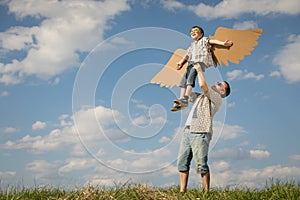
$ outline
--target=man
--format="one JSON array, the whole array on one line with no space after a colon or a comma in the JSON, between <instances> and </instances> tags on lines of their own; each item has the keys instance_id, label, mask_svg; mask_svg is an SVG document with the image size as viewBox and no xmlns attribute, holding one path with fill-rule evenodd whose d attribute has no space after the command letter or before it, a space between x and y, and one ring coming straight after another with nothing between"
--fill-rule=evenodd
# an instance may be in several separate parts
<instances>
[{"instance_id":1,"label":"man","mask_svg":"<svg viewBox=\"0 0 300 200\"><path fill-rule=\"evenodd\" d=\"M195 166L196 164L197 173L201 174L203 187L205 191L209 191L210 183L210 174L208 164L207 165L208 157L209 143L211 139L212 135L212 123L214 114L217 112L222 103L222 99L230 94L230 86L226 81L222 82L218 82L209 88L204 77L200 64L198 64L193 67L196 69L200 88L203 92L203 94L197 93L192 93L190 99L194 104L185 125L184 132L181 142L179 151L178 160L178 167L180 178L180 192L186 192L188 180L190 165L192 158L194 158Z\"/></svg>"}]
</instances>

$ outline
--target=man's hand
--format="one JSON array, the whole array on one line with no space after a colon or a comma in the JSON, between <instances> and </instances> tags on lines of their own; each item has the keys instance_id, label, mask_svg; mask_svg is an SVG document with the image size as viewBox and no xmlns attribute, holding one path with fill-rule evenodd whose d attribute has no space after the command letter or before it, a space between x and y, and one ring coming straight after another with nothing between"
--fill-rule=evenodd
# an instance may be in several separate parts
<instances>
[{"instance_id":1,"label":"man's hand","mask_svg":"<svg viewBox=\"0 0 300 200\"><path fill-rule=\"evenodd\" d=\"M198 63L193 66L193 67L198 73L199 74L198 70L199 71L203 72L202 71L202 69L200 64Z\"/></svg>"}]
</instances>

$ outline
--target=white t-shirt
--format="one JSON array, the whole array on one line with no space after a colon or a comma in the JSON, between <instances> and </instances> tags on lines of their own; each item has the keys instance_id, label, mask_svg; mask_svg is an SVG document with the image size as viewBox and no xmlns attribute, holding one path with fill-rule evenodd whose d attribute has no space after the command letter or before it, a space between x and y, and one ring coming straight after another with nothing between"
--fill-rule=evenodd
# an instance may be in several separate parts
<instances>
[{"instance_id":1,"label":"white t-shirt","mask_svg":"<svg viewBox=\"0 0 300 200\"><path fill-rule=\"evenodd\" d=\"M189 113L188 117L186 121L185 126L190 126L191 124L192 119L194 111L197 106L199 99L200 98L197 98L192 107L191 111Z\"/></svg>"}]
</instances>

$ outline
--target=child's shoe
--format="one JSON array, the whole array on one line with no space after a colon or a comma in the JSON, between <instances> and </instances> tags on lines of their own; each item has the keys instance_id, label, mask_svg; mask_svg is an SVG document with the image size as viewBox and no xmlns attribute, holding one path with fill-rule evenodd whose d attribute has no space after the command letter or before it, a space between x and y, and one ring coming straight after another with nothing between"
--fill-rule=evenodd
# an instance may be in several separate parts
<instances>
[{"instance_id":1,"label":"child's shoe","mask_svg":"<svg viewBox=\"0 0 300 200\"><path fill-rule=\"evenodd\" d=\"M174 112L175 111L182 110L186 108L187 106L188 108L188 97L186 96L183 98L176 99L172 102L174 102L174 105L170 110Z\"/></svg>"},{"instance_id":2,"label":"child's shoe","mask_svg":"<svg viewBox=\"0 0 300 200\"><path fill-rule=\"evenodd\" d=\"M173 112L177 111L182 110L187 107L184 107L179 104L175 103L174 105L170 110Z\"/></svg>"},{"instance_id":3,"label":"child's shoe","mask_svg":"<svg viewBox=\"0 0 300 200\"><path fill-rule=\"evenodd\" d=\"M185 96L184 98L175 99L173 102L176 104L180 105L182 107L187 107L188 105L188 97Z\"/></svg>"}]
</instances>

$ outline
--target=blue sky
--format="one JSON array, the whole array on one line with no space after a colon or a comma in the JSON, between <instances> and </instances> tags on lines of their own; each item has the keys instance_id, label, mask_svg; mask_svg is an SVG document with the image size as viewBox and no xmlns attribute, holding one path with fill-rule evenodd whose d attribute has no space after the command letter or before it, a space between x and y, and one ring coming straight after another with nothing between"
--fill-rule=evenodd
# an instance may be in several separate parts
<instances>
[{"instance_id":1,"label":"blue sky","mask_svg":"<svg viewBox=\"0 0 300 200\"><path fill-rule=\"evenodd\" d=\"M49 184L71 187L84 185L88 183L109 186L126 182L152 184L158 186L178 185L179 181L176 166L176 160L181 133L188 111L173 113L169 111L172 100L180 93L178 88L163 88L150 83L151 78L163 67L172 53L178 48L187 48L192 41L188 34L191 26L202 25L206 36L213 35L218 26L238 29L262 28L264 32L253 52L238 64L230 63L229 67L211 68L204 73L210 84L224 79L231 83L232 93L223 103L214 121L214 134L210 151L210 162L212 177L212 186L242 186L257 187L264 186L267 180L274 178L300 180L299 115L300 58L298 52L300 48L300 4L298 0L276 1L271 0L249 1L244 0L210 1L177 1L173 0L137 1L133 0L93 1L80 0L70 1L5 0L0 3L0 106L1 111L0 132L0 178L2 186L20 183L26 186ZM191 170L190 186L198 185L200 179L193 166Z\"/></svg>"}]
</instances>

